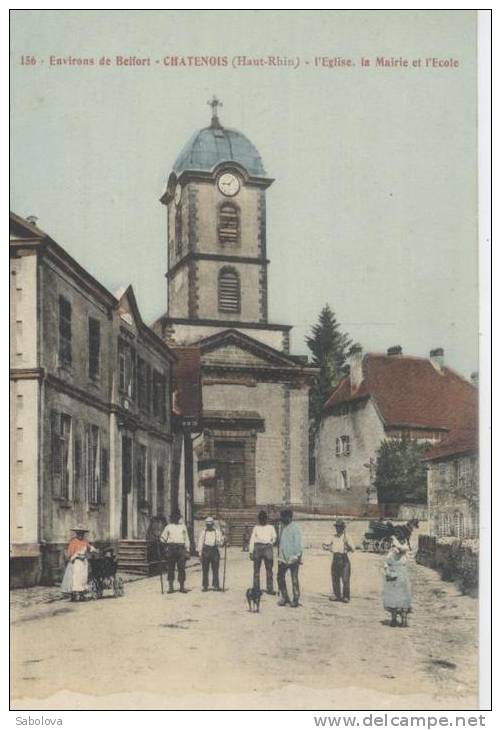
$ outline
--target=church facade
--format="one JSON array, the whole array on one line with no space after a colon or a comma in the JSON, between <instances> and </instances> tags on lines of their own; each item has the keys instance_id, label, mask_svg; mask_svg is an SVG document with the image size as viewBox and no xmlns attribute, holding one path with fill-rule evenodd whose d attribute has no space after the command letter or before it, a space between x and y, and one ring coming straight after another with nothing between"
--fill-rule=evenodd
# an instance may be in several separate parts
<instances>
[{"instance_id":1,"label":"church facade","mask_svg":"<svg viewBox=\"0 0 501 730\"><path fill-rule=\"evenodd\" d=\"M195 133L178 155L161 200L167 210L168 310L152 327L170 346L197 347L200 353L201 411L194 436L194 504L199 513L210 511L239 515L264 505L305 505L308 501L308 393L316 371L308 366L307 359L290 354L290 326L268 322L268 274L266 208L266 191L274 181L266 173L259 152L241 132L223 127L217 113L217 100L213 100L211 125Z\"/></svg>"}]
</instances>

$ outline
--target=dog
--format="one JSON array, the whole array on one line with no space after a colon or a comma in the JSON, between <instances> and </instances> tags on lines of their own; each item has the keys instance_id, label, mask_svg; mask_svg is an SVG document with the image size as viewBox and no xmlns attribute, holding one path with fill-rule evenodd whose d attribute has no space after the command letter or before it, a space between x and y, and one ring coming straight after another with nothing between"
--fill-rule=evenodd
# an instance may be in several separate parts
<instances>
[{"instance_id":1,"label":"dog","mask_svg":"<svg viewBox=\"0 0 501 730\"><path fill-rule=\"evenodd\" d=\"M262 592L262 590L253 588L249 588L246 592L246 598L250 612L260 612L260 603Z\"/></svg>"}]
</instances>

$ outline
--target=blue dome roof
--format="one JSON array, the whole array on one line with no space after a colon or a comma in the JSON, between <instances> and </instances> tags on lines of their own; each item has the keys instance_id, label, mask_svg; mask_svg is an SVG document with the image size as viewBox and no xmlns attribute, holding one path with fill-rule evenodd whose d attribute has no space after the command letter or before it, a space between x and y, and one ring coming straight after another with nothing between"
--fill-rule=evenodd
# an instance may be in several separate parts
<instances>
[{"instance_id":1,"label":"blue dome roof","mask_svg":"<svg viewBox=\"0 0 501 730\"><path fill-rule=\"evenodd\" d=\"M245 168L249 174L259 176L267 176L259 152L246 136L236 130L217 126L212 126L198 131L192 136L179 155L174 164L174 170L178 175L185 170L211 171L219 164L225 162L236 162Z\"/></svg>"}]
</instances>

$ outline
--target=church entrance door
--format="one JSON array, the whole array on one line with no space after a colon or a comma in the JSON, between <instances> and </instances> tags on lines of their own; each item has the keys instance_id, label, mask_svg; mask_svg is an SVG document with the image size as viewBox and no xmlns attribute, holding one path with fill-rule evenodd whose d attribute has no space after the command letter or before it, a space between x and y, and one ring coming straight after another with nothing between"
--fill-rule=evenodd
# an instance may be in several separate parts
<instances>
[{"instance_id":1,"label":"church entrance door","mask_svg":"<svg viewBox=\"0 0 501 730\"><path fill-rule=\"evenodd\" d=\"M215 456L217 467L218 479L217 494L218 506L234 509L238 509L245 506L245 445L243 441L216 441L215 446Z\"/></svg>"}]
</instances>

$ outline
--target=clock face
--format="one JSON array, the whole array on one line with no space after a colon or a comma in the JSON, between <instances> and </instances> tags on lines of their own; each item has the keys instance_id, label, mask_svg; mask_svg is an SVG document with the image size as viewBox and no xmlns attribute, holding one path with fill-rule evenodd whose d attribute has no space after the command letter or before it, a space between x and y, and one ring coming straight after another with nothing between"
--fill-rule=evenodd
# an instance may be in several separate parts
<instances>
[{"instance_id":1,"label":"clock face","mask_svg":"<svg viewBox=\"0 0 501 730\"><path fill-rule=\"evenodd\" d=\"M218 187L222 194L229 196L233 196L237 194L240 188L240 182L237 176L228 172L221 175L218 180Z\"/></svg>"},{"instance_id":2,"label":"clock face","mask_svg":"<svg viewBox=\"0 0 501 730\"><path fill-rule=\"evenodd\" d=\"M180 184L178 183L175 189L174 199L176 205L180 205L179 204L181 200L182 192L182 188Z\"/></svg>"}]
</instances>

